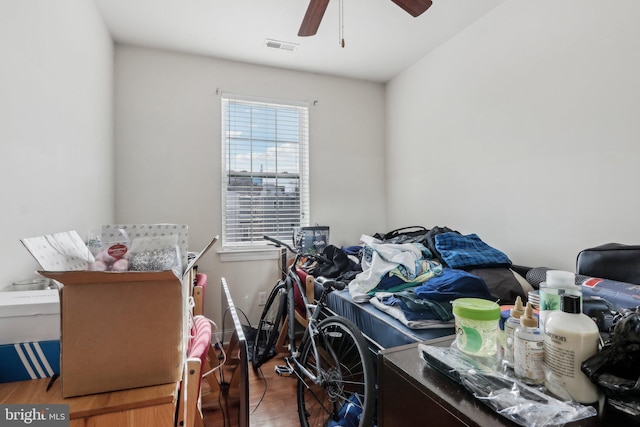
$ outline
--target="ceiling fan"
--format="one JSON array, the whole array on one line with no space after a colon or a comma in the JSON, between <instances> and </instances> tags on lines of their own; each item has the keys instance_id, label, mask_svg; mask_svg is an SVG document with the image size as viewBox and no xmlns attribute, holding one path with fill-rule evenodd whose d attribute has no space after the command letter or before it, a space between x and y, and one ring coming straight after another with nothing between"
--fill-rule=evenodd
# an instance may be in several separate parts
<instances>
[{"instance_id":1,"label":"ceiling fan","mask_svg":"<svg viewBox=\"0 0 640 427\"><path fill-rule=\"evenodd\" d=\"M315 35L317 32L329 2L329 0L310 0L310 2L297 35L302 37ZM427 10L432 4L432 0L391 0L415 18Z\"/></svg>"}]
</instances>

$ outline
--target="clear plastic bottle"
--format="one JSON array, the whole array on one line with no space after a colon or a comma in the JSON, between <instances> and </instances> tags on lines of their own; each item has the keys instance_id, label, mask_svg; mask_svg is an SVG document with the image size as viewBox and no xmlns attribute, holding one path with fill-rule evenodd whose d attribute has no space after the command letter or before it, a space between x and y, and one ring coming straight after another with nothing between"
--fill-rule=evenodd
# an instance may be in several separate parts
<instances>
[{"instance_id":1,"label":"clear plastic bottle","mask_svg":"<svg viewBox=\"0 0 640 427\"><path fill-rule=\"evenodd\" d=\"M544 330L544 326L549 312L556 310L560 310L561 306L561 298L563 294L570 294L580 297L580 309L582 309L581 302L582 292L581 287L575 284L575 274L567 271L553 270L546 271L546 281L541 283L539 287L539 308L540 328Z\"/></svg>"},{"instance_id":2,"label":"clear plastic bottle","mask_svg":"<svg viewBox=\"0 0 640 427\"><path fill-rule=\"evenodd\" d=\"M513 346L515 329L520 326L520 317L525 313L522 303L521 297L517 296L514 306L510 311L510 317L504 322L504 335L505 333L504 342L503 365L509 368L513 368L514 360Z\"/></svg>"},{"instance_id":3,"label":"clear plastic bottle","mask_svg":"<svg viewBox=\"0 0 640 427\"><path fill-rule=\"evenodd\" d=\"M561 300L562 310L549 313L544 330L544 340L546 373L545 384L547 390L562 399L575 401L585 404L589 404L598 400L599 396L598 389L581 370L581 364L586 360L598 352L599 341L600 337L597 325L591 318L581 312L579 296L564 294Z\"/></svg>"},{"instance_id":4,"label":"clear plastic bottle","mask_svg":"<svg viewBox=\"0 0 640 427\"><path fill-rule=\"evenodd\" d=\"M544 363L544 336L543 332L538 326L538 319L534 317L531 304L527 304L524 313L520 318L520 326L515 330L514 339L514 372L517 378L530 385L539 385L544 384L545 380Z\"/></svg>"}]
</instances>

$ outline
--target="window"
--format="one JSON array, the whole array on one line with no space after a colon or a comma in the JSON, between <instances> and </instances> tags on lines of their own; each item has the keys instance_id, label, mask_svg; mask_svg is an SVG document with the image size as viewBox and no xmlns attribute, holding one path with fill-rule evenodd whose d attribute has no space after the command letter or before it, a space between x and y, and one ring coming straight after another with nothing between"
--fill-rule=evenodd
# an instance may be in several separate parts
<instances>
[{"instance_id":1,"label":"window","mask_svg":"<svg viewBox=\"0 0 640 427\"><path fill-rule=\"evenodd\" d=\"M223 94L222 99L222 219L223 223L222 244L225 248L244 248L265 246L263 235L269 235L287 241L291 240L294 227L307 226L309 221L308 150L308 105L227 95Z\"/></svg>"}]
</instances>

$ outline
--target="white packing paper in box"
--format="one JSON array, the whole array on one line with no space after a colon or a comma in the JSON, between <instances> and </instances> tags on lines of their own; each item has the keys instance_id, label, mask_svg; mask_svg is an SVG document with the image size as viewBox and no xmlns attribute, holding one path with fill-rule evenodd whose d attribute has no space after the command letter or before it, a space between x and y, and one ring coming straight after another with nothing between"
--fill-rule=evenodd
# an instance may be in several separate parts
<instances>
[{"instance_id":1,"label":"white packing paper in box","mask_svg":"<svg viewBox=\"0 0 640 427\"><path fill-rule=\"evenodd\" d=\"M57 289L48 289L46 290L39 290L8 292L0 292L0 345L7 344L55 340L60 340L60 312L59 293Z\"/></svg>"},{"instance_id":2,"label":"white packing paper in box","mask_svg":"<svg viewBox=\"0 0 640 427\"><path fill-rule=\"evenodd\" d=\"M20 239L23 244L44 270L51 271L69 271L86 270L89 263L94 261L93 255L90 253L88 248L76 231L70 231L31 238Z\"/></svg>"}]
</instances>

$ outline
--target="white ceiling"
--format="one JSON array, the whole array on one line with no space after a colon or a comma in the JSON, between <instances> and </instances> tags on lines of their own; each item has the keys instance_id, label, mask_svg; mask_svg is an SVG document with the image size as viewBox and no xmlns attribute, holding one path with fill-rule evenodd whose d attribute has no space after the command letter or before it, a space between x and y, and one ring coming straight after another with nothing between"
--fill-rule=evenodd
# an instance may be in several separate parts
<instances>
[{"instance_id":1,"label":"white ceiling","mask_svg":"<svg viewBox=\"0 0 640 427\"><path fill-rule=\"evenodd\" d=\"M94 0L116 43L130 44L185 52L245 62L382 82L386 82L505 0L434 0L432 7L415 19L390 0L342 0L345 47L340 47L340 0L330 2L317 35L310 37L298 37L297 33L309 0ZM296 50L292 52L265 47L265 38L297 44Z\"/></svg>"}]
</instances>

